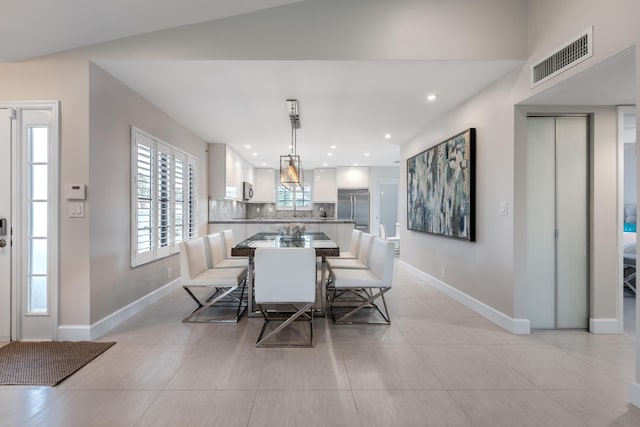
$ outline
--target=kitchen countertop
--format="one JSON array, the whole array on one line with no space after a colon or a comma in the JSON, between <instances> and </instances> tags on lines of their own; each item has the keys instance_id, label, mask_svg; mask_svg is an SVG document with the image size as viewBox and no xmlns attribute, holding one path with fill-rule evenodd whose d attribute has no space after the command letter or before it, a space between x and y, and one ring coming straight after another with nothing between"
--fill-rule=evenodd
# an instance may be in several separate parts
<instances>
[{"instance_id":1,"label":"kitchen countertop","mask_svg":"<svg viewBox=\"0 0 640 427\"><path fill-rule=\"evenodd\" d=\"M310 223L314 224L333 223L356 223L351 220L338 220L334 218L306 218L302 217L300 218L265 218L261 219L257 218L249 219L229 219L211 220L207 223L212 224L230 223L247 224L258 224L263 223L270 224L293 223Z\"/></svg>"}]
</instances>

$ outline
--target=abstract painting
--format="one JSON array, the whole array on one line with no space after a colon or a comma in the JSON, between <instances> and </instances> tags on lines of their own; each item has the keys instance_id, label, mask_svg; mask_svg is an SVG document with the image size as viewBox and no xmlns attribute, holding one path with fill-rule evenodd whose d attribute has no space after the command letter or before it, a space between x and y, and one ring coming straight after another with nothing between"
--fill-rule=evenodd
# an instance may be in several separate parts
<instances>
[{"instance_id":1,"label":"abstract painting","mask_svg":"<svg viewBox=\"0 0 640 427\"><path fill-rule=\"evenodd\" d=\"M407 219L408 229L471 241L475 241L474 228L474 208L475 128L470 128L412 157L407 160L407 176L408 200Z\"/></svg>"}]
</instances>

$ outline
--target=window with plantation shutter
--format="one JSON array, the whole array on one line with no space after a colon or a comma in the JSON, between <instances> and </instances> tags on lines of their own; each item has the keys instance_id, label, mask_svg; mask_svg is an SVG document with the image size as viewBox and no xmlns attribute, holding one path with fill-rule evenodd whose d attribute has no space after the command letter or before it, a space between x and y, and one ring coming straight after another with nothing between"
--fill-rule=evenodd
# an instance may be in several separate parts
<instances>
[{"instance_id":1,"label":"window with plantation shutter","mask_svg":"<svg viewBox=\"0 0 640 427\"><path fill-rule=\"evenodd\" d=\"M132 162L131 263L134 267L178 252L179 242L197 236L197 159L132 126Z\"/></svg>"}]
</instances>

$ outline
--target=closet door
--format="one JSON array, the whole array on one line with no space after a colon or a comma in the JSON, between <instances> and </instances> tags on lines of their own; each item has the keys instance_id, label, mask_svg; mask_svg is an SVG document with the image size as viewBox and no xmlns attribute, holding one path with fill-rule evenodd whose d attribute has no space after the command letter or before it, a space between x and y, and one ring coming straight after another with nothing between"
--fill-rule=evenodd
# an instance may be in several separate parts
<instances>
[{"instance_id":1,"label":"closet door","mask_svg":"<svg viewBox=\"0 0 640 427\"><path fill-rule=\"evenodd\" d=\"M556 304L555 273L555 132L555 119L551 117L529 117L528 122L527 170L527 248L528 310L531 327L535 329L555 329L555 308Z\"/></svg>"},{"instance_id":2,"label":"closet door","mask_svg":"<svg viewBox=\"0 0 640 427\"><path fill-rule=\"evenodd\" d=\"M529 117L528 122L527 170L527 260L528 310L532 329L555 329L588 328L588 287L588 119L584 117Z\"/></svg>"},{"instance_id":3,"label":"closet door","mask_svg":"<svg viewBox=\"0 0 640 427\"><path fill-rule=\"evenodd\" d=\"M557 239L556 243L557 295L557 309L556 328L588 328L588 242L587 238L588 232L588 191L587 146L588 137L587 118L581 117L558 117L556 122L556 203Z\"/></svg>"}]
</instances>

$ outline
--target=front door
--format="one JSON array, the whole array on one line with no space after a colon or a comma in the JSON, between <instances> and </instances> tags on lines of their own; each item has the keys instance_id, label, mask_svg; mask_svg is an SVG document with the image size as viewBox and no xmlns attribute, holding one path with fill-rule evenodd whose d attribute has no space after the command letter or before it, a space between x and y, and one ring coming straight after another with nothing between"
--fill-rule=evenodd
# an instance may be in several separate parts
<instances>
[{"instance_id":1,"label":"front door","mask_svg":"<svg viewBox=\"0 0 640 427\"><path fill-rule=\"evenodd\" d=\"M0 231L0 342L6 342L11 340L11 317L12 313L11 290L12 286L11 273L12 248L11 241L11 168L11 152L11 128L12 122L10 109L0 109Z\"/></svg>"},{"instance_id":2,"label":"front door","mask_svg":"<svg viewBox=\"0 0 640 427\"><path fill-rule=\"evenodd\" d=\"M0 184L0 341L15 340L34 341L53 340L57 339L58 243L58 177L58 102L46 103L25 103L10 105L0 105Z\"/></svg>"}]
</instances>

